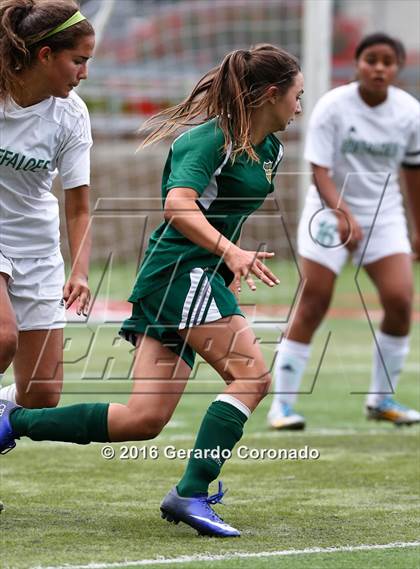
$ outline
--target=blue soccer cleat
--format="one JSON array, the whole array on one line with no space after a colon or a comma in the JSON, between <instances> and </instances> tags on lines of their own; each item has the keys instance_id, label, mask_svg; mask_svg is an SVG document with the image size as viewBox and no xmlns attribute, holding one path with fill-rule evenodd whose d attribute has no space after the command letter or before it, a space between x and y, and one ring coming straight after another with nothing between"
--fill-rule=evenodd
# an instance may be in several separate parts
<instances>
[{"instance_id":1,"label":"blue soccer cleat","mask_svg":"<svg viewBox=\"0 0 420 569\"><path fill-rule=\"evenodd\" d=\"M0 399L0 454L6 454L16 446L13 430L10 423L10 415L13 410L20 407L12 402L6 400Z\"/></svg>"},{"instance_id":2,"label":"blue soccer cleat","mask_svg":"<svg viewBox=\"0 0 420 569\"><path fill-rule=\"evenodd\" d=\"M391 422L398 426L415 424L420 422L420 413L417 411L400 404L390 397L386 397L376 406L366 406L366 412L367 418L371 420L386 421Z\"/></svg>"},{"instance_id":3,"label":"blue soccer cleat","mask_svg":"<svg viewBox=\"0 0 420 569\"><path fill-rule=\"evenodd\" d=\"M194 497L180 497L175 486L163 499L160 508L162 517L168 521L177 524L181 521L197 530L200 535L204 535L216 537L240 537L240 532L223 521L213 510L210 506L221 502L225 492L222 491L222 484L219 480L218 493L209 497L205 494Z\"/></svg>"},{"instance_id":4,"label":"blue soccer cleat","mask_svg":"<svg viewBox=\"0 0 420 569\"><path fill-rule=\"evenodd\" d=\"M304 417L296 413L288 403L284 402L278 402L273 400L267 419L269 427L276 430L303 430L305 427L305 421Z\"/></svg>"}]
</instances>

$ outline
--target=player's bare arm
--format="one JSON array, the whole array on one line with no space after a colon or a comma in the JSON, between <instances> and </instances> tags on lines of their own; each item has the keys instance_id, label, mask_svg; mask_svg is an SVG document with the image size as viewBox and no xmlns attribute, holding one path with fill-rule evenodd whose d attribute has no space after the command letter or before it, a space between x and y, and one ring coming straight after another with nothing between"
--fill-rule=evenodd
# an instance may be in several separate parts
<instances>
[{"instance_id":1,"label":"player's bare arm","mask_svg":"<svg viewBox=\"0 0 420 569\"><path fill-rule=\"evenodd\" d=\"M90 218L89 207L89 187L85 185L65 191L65 213L68 237L71 259L71 273L64 287L63 296L66 302L66 308L70 307L77 298L78 300L77 314L87 313L90 300L90 292L88 284L88 278L89 260L91 245Z\"/></svg>"},{"instance_id":2,"label":"player's bare arm","mask_svg":"<svg viewBox=\"0 0 420 569\"><path fill-rule=\"evenodd\" d=\"M274 286L280 282L278 278L263 264L262 259L274 257L274 253L270 252L245 251L226 238L209 223L196 203L198 195L195 190L188 188L174 188L169 192L165 202L164 216L166 220L171 222L173 226L194 243L224 258L225 262L234 275L234 281L239 282L244 277L251 290L255 290L255 284L249 273L254 275L268 286Z\"/></svg>"},{"instance_id":3,"label":"player's bare arm","mask_svg":"<svg viewBox=\"0 0 420 569\"><path fill-rule=\"evenodd\" d=\"M322 199L328 207L337 212L338 228L341 241L346 244L347 248L352 251L356 248L363 235L361 228L348 206L342 198L339 202L339 195L335 184L329 173L329 169L315 164L311 164L314 182Z\"/></svg>"}]
</instances>

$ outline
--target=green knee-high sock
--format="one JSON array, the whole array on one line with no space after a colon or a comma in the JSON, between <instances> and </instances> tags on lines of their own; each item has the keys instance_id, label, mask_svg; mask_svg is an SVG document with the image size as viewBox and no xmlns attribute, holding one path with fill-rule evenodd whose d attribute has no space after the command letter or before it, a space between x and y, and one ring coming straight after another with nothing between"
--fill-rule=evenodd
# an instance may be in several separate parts
<instances>
[{"instance_id":1,"label":"green knee-high sock","mask_svg":"<svg viewBox=\"0 0 420 569\"><path fill-rule=\"evenodd\" d=\"M98 403L94 404L78 404L60 408L34 409L17 408L10 414L10 421L15 437L27 436L33 440L47 440L87 444L91 442L109 442L107 422L109 404Z\"/></svg>"},{"instance_id":2,"label":"green knee-high sock","mask_svg":"<svg viewBox=\"0 0 420 569\"><path fill-rule=\"evenodd\" d=\"M217 400L210 405L203 419L196 441L193 452L190 458L184 475L177 486L177 490L180 496L189 497L199 494L207 494L209 484L218 477L225 460L221 455L222 450L227 448L230 452L243 435L243 427L247 419L246 415L234 406L229 403ZM209 455L213 450L213 457Z\"/></svg>"}]
</instances>

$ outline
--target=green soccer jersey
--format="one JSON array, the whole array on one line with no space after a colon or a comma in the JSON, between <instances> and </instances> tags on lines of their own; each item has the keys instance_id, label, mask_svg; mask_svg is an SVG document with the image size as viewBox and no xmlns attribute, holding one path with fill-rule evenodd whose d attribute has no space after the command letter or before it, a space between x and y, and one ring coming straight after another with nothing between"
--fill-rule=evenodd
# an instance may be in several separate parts
<instances>
[{"instance_id":1,"label":"green soccer jersey","mask_svg":"<svg viewBox=\"0 0 420 569\"><path fill-rule=\"evenodd\" d=\"M221 233L232 242L236 242L239 237L242 225L249 215L261 206L267 195L273 191L273 177L283 155L283 146L273 134L268 135L259 145L253 148L261 161L255 163L244 153L236 158L233 164L230 158L230 150L224 151L224 136L216 118L189 130L177 138L172 145L164 170L162 184L162 199L164 205L167 194L171 189L180 187L193 188L198 194L197 203L206 219ZM150 294L159 286L165 286L178 274L188 272L195 267L215 269L223 275L227 284L232 280L232 274L220 257L193 243L169 223L165 221L152 233L130 300L134 302Z\"/></svg>"}]
</instances>

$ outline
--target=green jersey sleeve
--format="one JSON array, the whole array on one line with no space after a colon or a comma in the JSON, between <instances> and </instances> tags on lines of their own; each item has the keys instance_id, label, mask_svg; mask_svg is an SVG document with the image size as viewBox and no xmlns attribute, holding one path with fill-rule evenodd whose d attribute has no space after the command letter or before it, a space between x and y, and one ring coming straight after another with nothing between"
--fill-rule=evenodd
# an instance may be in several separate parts
<instances>
[{"instance_id":1,"label":"green jersey sleeve","mask_svg":"<svg viewBox=\"0 0 420 569\"><path fill-rule=\"evenodd\" d=\"M224 150L224 136L216 120L211 120L184 133L176 139L172 145L170 154L165 169L163 184L166 195L173 188L182 187L193 188L200 196L208 188L217 172L226 162L226 154Z\"/></svg>"}]
</instances>

